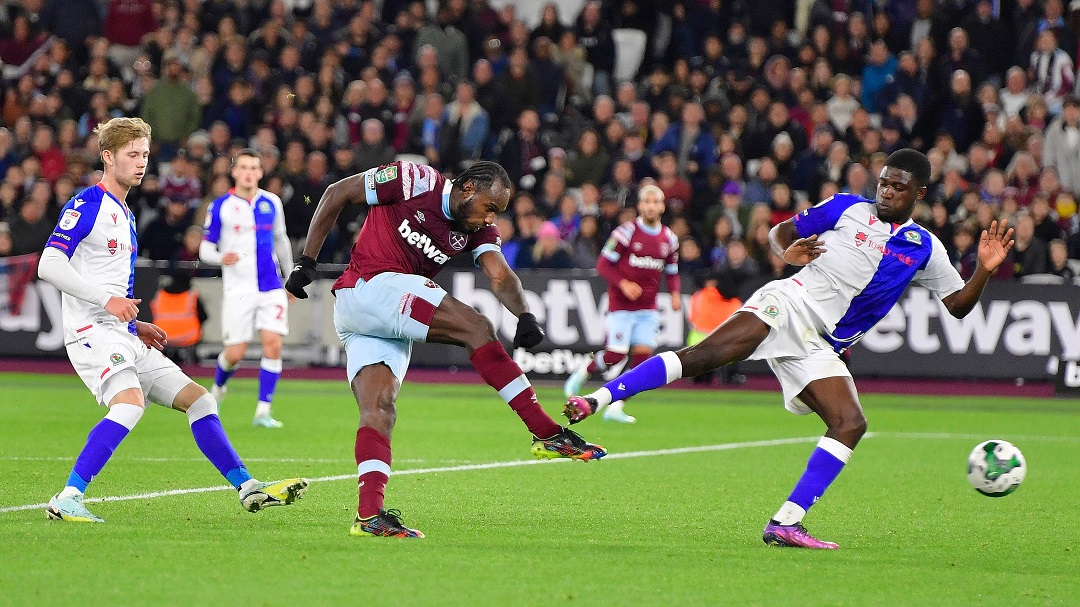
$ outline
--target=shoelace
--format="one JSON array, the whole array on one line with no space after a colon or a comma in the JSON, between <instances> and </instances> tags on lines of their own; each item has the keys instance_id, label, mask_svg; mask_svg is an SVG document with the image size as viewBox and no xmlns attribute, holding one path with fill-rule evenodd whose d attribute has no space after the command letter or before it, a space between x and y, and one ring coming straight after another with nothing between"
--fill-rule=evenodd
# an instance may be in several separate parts
<instances>
[{"instance_id":1,"label":"shoelace","mask_svg":"<svg viewBox=\"0 0 1080 607\"><path fill-rule=\"evenodd\" d=\"M386 518L395 526L403 526L401 519L401 514L400 510L396 509L386 509L388 510L383 510L381 514Z\"/></svg>"}]
</instances>

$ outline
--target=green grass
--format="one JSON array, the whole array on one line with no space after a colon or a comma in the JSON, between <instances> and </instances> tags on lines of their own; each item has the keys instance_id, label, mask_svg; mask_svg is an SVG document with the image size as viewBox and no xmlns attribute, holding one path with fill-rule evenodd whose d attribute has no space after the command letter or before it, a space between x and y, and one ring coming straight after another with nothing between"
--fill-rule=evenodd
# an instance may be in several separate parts
<instances>
[{"instance_id":1,"label":"green grass","mask_svg":"<svg viewBox=\"0 0 1080 607\"><path fill-rule=\"evenodd\" d=\"M0 513L0 605L271 605L854 605L1076 605L1080 526L1072 512L1077 502L1078 401L865 395L864 402L872 433L806 523L815 534L843 546L835 553L770 549L761 544L761 528L796 482L823 424L784 412L776 393L660 391L638 398L627 407L640 421L627 427L589 420L577 428L614 454L798 437L812 442L678 454L394 476L388 488L387 506L401 508L405 521L429 536L419 542L348 537L356 496L356 479L313 482L306 498L294 506L246 514L230 490L91 504L107 525L48 523L40 509ZM103 415L76 377L0 374L0 509L43 502L61 487L90 427ZM282 381L274 410L287 425L281 432L251 428L255 382L235 379L221 414L227 432L260 479L300 475L315 478L356 473L352 452L358 413L344 382ZM395 471L528 459L528 435L510 410L485 386L407 385L402 389L394 445ZM191 441L184 416L153 406L89 490L90 498L224 485ZM977 495L966 483L966 455L978 441L993 437L1011 440L1023 450L1031 469L1023 486L1005 499ZM539 390L553 414L561 401L556 389Z\"/></svg>"}]
</instances>

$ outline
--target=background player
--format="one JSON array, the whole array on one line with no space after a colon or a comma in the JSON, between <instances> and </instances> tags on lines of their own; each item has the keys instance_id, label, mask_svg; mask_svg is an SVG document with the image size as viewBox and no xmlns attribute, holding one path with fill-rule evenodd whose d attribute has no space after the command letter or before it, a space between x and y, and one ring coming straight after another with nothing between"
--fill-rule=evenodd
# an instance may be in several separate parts
<instances>
[{"instance_id":1,"label":"background player","mask_svg":"<svg viewBox=\"0 0 1080 607\"><path fill-rule=\"evenodd\" d=\"M262 349L259 379L259 394L253 424L260 427L279 428L284 425L271 416L272 399L282 369L281 352L283 336L288 334L288 298L282 286L282 279L293 266L291 245L287 236L281 200L274 194L257 187L263 175L259 153L249 148L238 152L231 162L235 187L212 203L206 216L204 238L200 248L200 260L222 266L223 291L222 320L222 339L225 347L218 357L212 393L220 403L225 394L227 382L243 358L254 330L260 330Z\"/></svg>"},{"instance_id":2,"label":"background player","mask_svg":"<svg viewBox=\"0 0 1080 607\"><path fill-rule=\"evenodd\" d=\"M611 379L621 373L629 358L629 368L633 368L651 356L656 348L660 322L657 301L661 276L665 276L673 311L681 310L680 281L678 271L678 238L660 221L665 208L664 194L657 186L650 184L642 187L638 194L638 219L625 223L614 230L597 261L597 270L608 283L607 343L604 349L570 375L565 384L565 390L568 397L579 393L583 384L595 373L604 372L605 379ZM603 419L631 424L637 420L623 411L624 399L613 402L603 410Z\"/></svg>"},{"instance_id":3,"label":"background player","mask_svg":"<svg viewBox=\"0 0 1080 607\"><path fill-rule=\"evenodd\" d=\"M140 299L132 299L137 241L135 220L125 201L130 188L141 183L148 160L151 128L137 118L114 118L96 128L105 170L101 182L80 192L65 205L57 225L40 258L39 276L63 292L62 314L67 354L77 373L101 404L109 406L108 414L91 431L63 490L50 500L46 512L51 519L81 522L104 522L85 507L82 498L89 482L100 472L117 447L143 415L146 400L186 412L194 438L201 451L238 492L243 508L253 512L263 507L293 503L307 487L307 481L297 478L263 484L253 478L227 439L217 414L217 402L203 387L193 381L159 351L165 345L167 335L156 325L136 321Z\"/></svg>"},{"instance_id":4,"label":"background player","mask_svg":"<svg viewBox=\"0 0 1080 607\"><path fill-rule=\"evenodd\" d=\"M361 413L354 455L358 466L359 504L351 535L423 537L421 532L402 526L398 511L383 510L384 492L391 470L391 435L396 419L396 398L409 362L413 340L464 346L481 377L506 401L533 434L532 453L538 457L565 457L587 461L605 456L605 450L556 423L540 406L531 384L497 338L492 323L474 309L449 295L432 280L451 256L468 252L490 281L497 299L519 319L513 346L531 348L540 343L544 335L533 314L528 312L520 282L503 257L495 217L507 208L510 184L506 171L496 163L480 161L451 181L430 167L402 161L372 169L332 184L321 198L310 226L304 251L285 286L297 298L306 298L303 288L315 278L315 259L346 202L372 205L352 252L349 266L332 287L335 294L335 325L347 353L347 374Z\"/></svg>"},{"instance_id":5,"label":"background player","mask_svg":"<svg viewBox=\"0 0 1080 607\"><path fill-rule=\"evenodd\" d=\"M774 250L790 264L807 266L794 276L766 284L735 314L698 345L656 356L586 397L570 397L565 412L575 423L612 399L626 397L744 359L766 359L782 385L786 408L796 414L817 413L829 428L808 461L807 467L791 495L766 526L762 538L769 545L831 549L838 545L813 538L800 521L840 473L868 427L849 371L839 356L889 312L911 281L935 292L951 315L961 319L973 309L991 275L1004 261L1013 245L1012 230L994 221L982 234L978 249L978 268L966 285L952 265L940 240L910 220L914 204L925 197L931 167L924 154L908 148L890 154L879 178L875 202L853 194L838 194L774 227L769 236Z\"/></svg>"}]
</instances>

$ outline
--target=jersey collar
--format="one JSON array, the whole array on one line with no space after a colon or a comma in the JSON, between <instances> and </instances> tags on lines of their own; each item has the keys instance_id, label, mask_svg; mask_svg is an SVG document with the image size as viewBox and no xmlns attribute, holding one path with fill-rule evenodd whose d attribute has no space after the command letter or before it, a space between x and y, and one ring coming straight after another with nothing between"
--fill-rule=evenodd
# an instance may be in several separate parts
<instances>
[{"instance_id":1,"label":"jersey collar","mask_svg":"<svg viewBox=\"0 0 1080 607\"><path fill-rule=\"evenodd\" d=\"M449 179L445 179L442 194L442 211L446 219L453 220L450 211L450 195L453 185L452 181Z\"/></svg>"},{"instance_id":2,"label":"jersey collar","mask_svg":"<svg viewBox=\"0 0 1080 607\"><path fill-rule=\"evenodd\" d=\"M663 228L662 224L654 228L649 226L645 224L643 220L640 217L635 220L639 228L643 230L646 233L653 236L660 234Z\"/></svg>"}]
</instances>

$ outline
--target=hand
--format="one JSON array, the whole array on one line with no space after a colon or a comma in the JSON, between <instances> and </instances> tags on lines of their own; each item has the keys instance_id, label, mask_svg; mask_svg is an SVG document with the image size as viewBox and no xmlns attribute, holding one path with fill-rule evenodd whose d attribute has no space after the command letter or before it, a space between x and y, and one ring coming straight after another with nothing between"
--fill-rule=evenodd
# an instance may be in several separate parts
<instances>
[{"instance_id":1,"label":"hand","mask_svg":"<svg viewBox=\"0 0 1080 607\"><path fill-rule=\"evenodd\" d=\"M519 315L517 328L513 344L514 349L521 347L527 349L531 349L538 345L544 338L545 334L532 313L525 312Z\"/></svg>"},{"instance_id":2,"label":"hand","mask_svg":"<svg viewBox=\"0 0 1080 607\"><path fill-rule=\"evenodd\" d=\"M285 289L294 296L299 299L306 299L308 296L304 289L308 285L316 278L316 260L303 254L296 263L285 284Z\"/></svg>"},{"instance_id":3,"label":"hand","mask_svg":"<svg viewBox=\"0 0 1080 607\"><path fill-rule=\"evenodd\" d=\"M671 306L673 311L681 311L681 293L671 293Z\"/></svg>"},{"instance_id":4,"label":"hand","mask_svg":"<svg viewBox=\"0 0 1080 607\"><path fill-rule=\"evenodd\" d=\"M141 299L130 299L122 297L111 297L105 306L105 310L123 322L129 322L135 319L138 314L138 309L137 305L141 303Z\"/></svg>"},{"instance_id":5,"label":"hand","mask_svg":"<svg viewBox=\"0 0 1080 607\"><path fill-rule=\"evenodd\" d=\"M1015 243L1013 237L1014 231L1011 227L1006 231L1007 219L1002 219L1000 223L993 221L989 229L982 232L977 252L979 265L992 273L1004 262Z\"/></svg>"},{"instance_id":6,"label":"hand","mask_svg":"<svg viewBox=\"0 0 1080 607\"><path fill-rule=\"evenodd\" d=\"M222 260L222 265L225 266L232 265L236 263L240 260L240 255L234 252L228 252L223 255Z\"/></svg>"},{"instance_id":7,"label":"hand","mask_svg":"<svg viewBox=\"0 0 1080 607\"><path fill-rule=\"evenodd\" d=\"M136 321L136 332L139 339L149 348L154 348L160 350L167 344L167 336L165 331L156 325L139 321Z\"/></svg>"},{"instance_id":8,"label":"hand","mask_svg":"<svg viewBox=\"0 0 1080 607\"><path fill-rule=\"evenodd\" d=\"M642 295L642 288L637 283L624 279L619 282L618 286L626 298L631 301L634 301Z\"/></svg>"},{"instance_id":9,"label":"hand","mask_svg":"<svg viewBox=\"0 0 1080 607\"><path fill-rule=\"evenodd\" d=\"M798 266L805 266L819 257L827 251L824 247L824 243L818 241L818 235L814 235L808 238L802 238L795 241L784 251L783 258L786 263Z\"/></svg>"}]
</instances>

